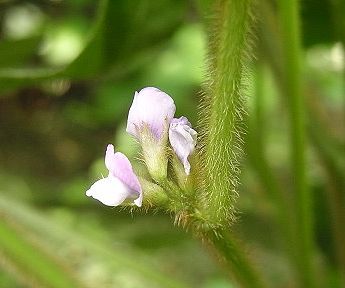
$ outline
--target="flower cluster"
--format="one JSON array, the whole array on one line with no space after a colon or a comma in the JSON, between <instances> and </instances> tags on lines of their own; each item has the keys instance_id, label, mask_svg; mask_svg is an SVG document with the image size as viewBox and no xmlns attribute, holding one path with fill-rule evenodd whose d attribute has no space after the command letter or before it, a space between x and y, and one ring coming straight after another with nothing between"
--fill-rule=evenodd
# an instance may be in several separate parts
<instances>
[{"instance_id":1,"label":"flower cluster","mask_svg":"<svg viewBox=\"0 0 345 288\"><path fill-rule=\"evenodd\" d=\"M150 175L157 183L167 177L168 151L169 144L183 166L186 177L190 174L191 166L188 158L193 152L196 144L197 132L191 126L191 124L186 117L174 118L176 107L172 98L167 94L154 87L146 87L139 92L135 92L134 99L129 111L126 131L140 142L142 149L145 162ZM105 157L105 164L109 172L108 176L95 182L85 194L96 199L108 206L118 206L126 200L131 200L139 207L142 205L143 193L141 185L137 176L133 171L131 163L125 155L119 152L115 153L113 145L108 145Z\"/></svg>"}]
</instances>

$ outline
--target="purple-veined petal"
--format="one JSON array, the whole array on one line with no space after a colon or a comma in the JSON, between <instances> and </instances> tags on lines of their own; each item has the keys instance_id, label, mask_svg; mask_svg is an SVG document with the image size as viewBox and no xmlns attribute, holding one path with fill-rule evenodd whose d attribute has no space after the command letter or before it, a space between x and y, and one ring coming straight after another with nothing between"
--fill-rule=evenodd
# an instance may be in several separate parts
<instances>
[{"instance_id":1,"label":"purple-veined petal","mask_svg":"<svg viewBox=\"0 0 345 288\"><path fill-rule=\"evenodd\" d=\"M147 87L138 92L135 92L134 99L129 111L126 131L134 137L139 138L138 131L142 126L146 124L149 128L152 134L158 139L160 139L165 126L168 125L174 116L176 108L173 99L167 94L163 92L157 88L151 87Z\"/></svg>"},{"instance_id":2,"label":"purple-veined petal","mask_svg":"<svg viewBox=\"0 0 345 288\"><path fill-rule=\"evenodd\" d=\"M174 118L171 122L169 130L169 140L172 147L174 151L180 160L184 167L186 174L189 175L190 171L190 164L188 160L189 155L193 152L196 144L197 132L191 128L191 125L187 118L183 116L179 118Z\"/></svg>"}]
</instances>

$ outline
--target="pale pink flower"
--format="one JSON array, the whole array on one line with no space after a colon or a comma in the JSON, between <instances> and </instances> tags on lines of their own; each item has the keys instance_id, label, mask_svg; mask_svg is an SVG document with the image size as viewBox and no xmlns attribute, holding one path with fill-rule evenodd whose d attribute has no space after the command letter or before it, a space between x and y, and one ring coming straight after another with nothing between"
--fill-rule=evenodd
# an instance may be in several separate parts
<instances>
[{"instance_id":1,"label":"pale pink flower","mask_svg":"<svg viewBox=\"0 0 345 288\"><path fill-rule=\"evenodd\" d=\"M108 176L95 182L86 192L86 195L98 200L108 206L117 206L124 202L127 199L133 200L134 204L141 208L143 195L140 183L137 177L133 171L131 163L125 155L119 152L114 153L114 146L110 144L107 147L105 158L105 164L109 172Z\"/></svg>"}]
</instances>

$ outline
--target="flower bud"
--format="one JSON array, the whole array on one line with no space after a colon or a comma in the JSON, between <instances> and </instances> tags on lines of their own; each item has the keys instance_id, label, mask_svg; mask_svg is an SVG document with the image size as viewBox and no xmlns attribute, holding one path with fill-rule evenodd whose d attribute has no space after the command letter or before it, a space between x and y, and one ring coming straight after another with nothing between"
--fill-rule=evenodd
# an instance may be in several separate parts
<instances>
[{"instance_id":1,"label":"flower bud","mask_svg":"<svg viewBox=\"0 0 345 288\"><path fill-rule=\"evenodd\" d=\"M189 175L191 167L188 158L192 153L196 145L197 136L197 132L191 128L191 124L186 117L182 116L182 117L173 119L170 124L169 133L169 140L172 147L174 151L183 165L186 174Z\"/></svg>"},{"instance_id":2,"label":"flower bud","mask_svg":"<svg viewBox=\"0 0 345 288\"><path fill-rule=\"evenodd\" d=\"M126 131L140 141L142 148L144 159L151 177L158 182L164 180L167 176L167 169L168 157L167 153L168 133L169 125L173 117L176 109L173 99L167 94L154 87L146 87L139 92L135 92L134 99L129 111Z\"/></svg>"},{"instance_id":3,"label":"flower bud","mask_svg":"<svg viewBox=\"0 0 345 288\"><path fill-rule=\"evenodd\" d=\"M166 123L170 124L170 121L173 119L176 108L173 99L167 94L154 87L145 87L139 93L135 92L133 101L129 111L126 131L140 141L142 129L146 126L154 138L158 140L162 137L163 132L165 132Z\"/></svg>"}]
</instances>

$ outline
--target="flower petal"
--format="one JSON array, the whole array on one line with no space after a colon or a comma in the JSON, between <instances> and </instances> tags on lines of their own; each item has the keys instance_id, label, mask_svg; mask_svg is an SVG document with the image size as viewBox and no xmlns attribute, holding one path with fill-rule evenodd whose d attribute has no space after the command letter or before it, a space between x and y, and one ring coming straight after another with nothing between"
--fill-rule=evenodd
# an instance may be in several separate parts
<instances>
[{"instance_id":1,"label":"flower petal","mask_svg":"<svg viewBox=\"0 0 345 288\"><path fill-rule=\"evenodd\" d=\"M144 125L142 124L147 124L152 133L157 139L161 138L166 122L169 124L173 117L176 109L173 99L167 94L163 92L157 88L151 87L147 87L142 89L139 93L135 91L134 99L129 111L126 131L134 137L139 138L138 130Z\"/></svg>"},{"instance_id":2,"label":"flower petal","mask_svg":"<svg viewBox=\"0 0 345 288\"><path fill-rule=\"evenodd\" d=\"M133 190L138 191L136 192L141 192L141 186L139 181L136 175L133 171L132 166L130 162L126 156L120 152L116 152L114 156L115 162L115 168L113 172L113 175L118 178Z\"/></svg>"},{"instance_id":3,"label":"flower petal","mask_svg":"<svg viewBox=\"0 0 345 288\"><path fill-rule=\"evenodd\" d=\"M178 157L184 166L186 174L189 175L190 171L190 164L188 160L188 156L193 152L196 144L197 132L192 128L190 123L186 117L182 117L178 119L174 118L171 122L169 130L169 140L172 147Z\"/></svg>"},{"instance_id":4,"label":"flower petal","mask_svg":"<svg viewBox=\"0 0 345 288\"><path fill-rule=\"evenodd\" d=\"M189 121L185 116L181 116L180 118L173 118L171 122L173 124L186 125L190 127L191 127L191 123Z\"/></svg>"},{"instance_id":5,"label":"flower petal","mask_svg":"<svg viewBox=\"0 0 345 288\"><path fill-rule=\"evenodd\" d=\"M105 164L107 168L109 171L110 172L115 170L115 157L114 159L115 151L114 146L112 144L108 144L106 151L105 158Z\"/></svg>"},{"instance_id":6,"label":"flower petal","mask_svg":"<svg viewBox=\"0 0 345 288\"><path fill-rule=\"evenodd\" d=\"M92 185L89 190L86 191L86 195L95 199L108 206L118 206L128 198L131 199L140 198L141 196L135 191L134 191L127 186L119 179L115 177L109 176L99 180ZM134 202L140 207L141 203Z\"/></svg>"},{"instance_id":7,"label":"flower petal","mask_svg":"<svg viewBox=\"0 0 345 288\"><path fill-rule=\"evenodd\" d=\"M95 182L86 193L87 196L91 196L106 205L111 206L116 206L122 203L126 198L135 199L134 202L137 206L141 206L143 197L140 183L132 168L131 163L125 155L119 152L115 153L113 145L109 144L107 147L105 158L105 164L109 172L109 176L96 182Z\"/></svg>"},{"instance_id":8,"label":"flower petal","mask_svg":"<svg viewBox=\"0 0 345 288\"><path fill-rule=\"evenodd\" d=\"M109 144L106 151L105 162L107 168L112 176L119 179L126 185L131 189L140 193L142 189L139 181L133 170L131 163L128 159L123 153L119 152L114 153L114 145Z\"/></svg>"}]
</instances>

